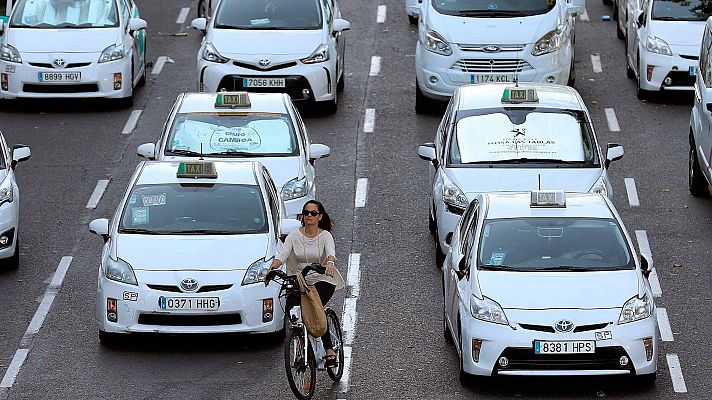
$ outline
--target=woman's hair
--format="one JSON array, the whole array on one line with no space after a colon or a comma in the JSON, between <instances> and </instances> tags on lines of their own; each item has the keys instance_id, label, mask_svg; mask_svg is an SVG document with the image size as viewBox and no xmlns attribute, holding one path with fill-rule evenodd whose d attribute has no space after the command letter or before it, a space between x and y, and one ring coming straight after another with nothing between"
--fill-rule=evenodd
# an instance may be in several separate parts
<instances>
[{"instance_id":1,"label":"woman's hair","mask_svg":"<svg viewBox=\"0 0 712 400\"><path fill-rule=\"evenodd\" d=\"M318 210L321 215L321 218L318 223L318 228L331 232L332 228L332 222L323 205L321 202L314 200L308 200L304 205L302 211L303 213L308 204L313 204L317 206ZM302 215L302 224L304 224L304 220Z\"/></svg>"}]
</instances>

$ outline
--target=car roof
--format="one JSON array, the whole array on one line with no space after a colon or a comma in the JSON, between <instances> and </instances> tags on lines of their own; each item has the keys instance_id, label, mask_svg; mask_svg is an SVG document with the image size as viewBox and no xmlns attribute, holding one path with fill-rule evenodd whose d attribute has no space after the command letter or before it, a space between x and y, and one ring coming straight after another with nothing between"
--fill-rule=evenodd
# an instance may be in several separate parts
<instances>
[{"instance_id":1,"label":"car roof","mask_svg":"<svg viewBox=\"0 0 712 400\"><path fill-rule=\"evenodd\" d=\"M483 83L485 84L464 85L459 88L459 103L456 108L459 110L466 110L507 106L516 107L548 108L581 110L585 110L584 103L577 91L571 87L560 85L540 83L536 84L532 83L519 83L518 87L524 89L532 88L536 90L539 101L536 103L531 103L511 104L502 102L503 93L505 88L516 86L511 83Z\"/></svg>"},{"instance_id":2,"label":"car roof","mask_svg":"<svg viewBox=\"0 0 712 400\"><path fill-rule=\"evenodd\" d=\"M230 113L259 112L282 113L287 113L287 107L285 103L284 94L280 93L248 93L250 103L250 107L227 108L216 108L215 104L218 93L203 93L189 92L181 94L179 98L180 104L178 111L179 113L202 112L217 112Z\"/></svg>"},{"instance_id":3,"label":"car roof","mask_svg":"<svg viewBox=\"0 0 712 400\"><path fill-rule=\"evenodd\" d=\"M214 179L208 178L178 178L177 173L181 161L145 161L138 168L138 175L135 184L190 183L219 183L240 184L259 185L258 181L256 177L256 170L260 166L259 162L253 161L232 161L228 162L220 161L206 161L213 163L218 177ZM188 161L192 163L201 161Z\"/></svg>"},{"instance_id":4,"label":"car roof","mask_svg":"<svg viewBox=\"0 0 712 400\"><path fill-rule=\"evenodd\" d=\"M487 219L538 217L565 217L588 218L617 218L603 194L591 193L579 193L569 192L565 193L566 207L549 207L545 208L535 207L530 207L531 192L511 192L509 193L489 193L484 195L487 199Z\"/></svg>"}]
</instances>

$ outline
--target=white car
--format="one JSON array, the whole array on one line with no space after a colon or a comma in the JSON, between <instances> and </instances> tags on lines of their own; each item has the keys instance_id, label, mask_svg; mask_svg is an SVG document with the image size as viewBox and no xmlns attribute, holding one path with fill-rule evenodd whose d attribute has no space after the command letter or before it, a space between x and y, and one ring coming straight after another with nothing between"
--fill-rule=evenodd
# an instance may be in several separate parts
<instances>
[{"instance_id":1,"label":"white car","mask_svg":"<svg viewBox=\"0 0 712 400\"><path fill-rule=\"evenodd\" d=\"M567 376L576 375L633 375L643 383L651 384L656 378L659 343L653 294L647 278L651 271L645 258L638 259L631 240L610 200L601 194L567 193L560 191L535 191L515 194L481 194L470 204L458 226L443 272L444 302L444 331L446 339L454 341L459 357L460 380L466 386L471 375Z\"/></svg>"},{"instance_id":2,"label":"white car","mask_svg":"<svg viewBox=\"0 0 712 400\"><path fill-rule=\"evenodd\" d=\"M349 22L342 19L336 0L250 0L232 1L226 0L219 3L212 19L198 18L193 20L191 26L206 33L197 56L197 74L199 91L214 92L222 90L232 91L287 92L294 101L316 102L329 112L336 112L338 101L338 92L344 89L344 63L345 40L341 33L351 27Z\"/></svg>"},{"instance_id":3,"label":"white car","mask_svg":"<svg viewBox=\"0 0 712 400\"><path fill-rule=\"evenodd\" d=\"M688 176L689 190L693 196L708 197L710 193L709 187L712 180L712 138L710 134L712 130L712 65L710 58L712 50L712 18L708 18L705 25L698 66L695 70L696 77L694 85L694 101L690 117Z\"/></svg>"},{"instance_id":4,"label":"white car","mask_svg":"<svg viewBox=\"0 0 712 400\"><path fill-rule=\"evenodd\" d=\"M107 98L118 99L127 105L132 104L134 87L145 83L146 69L145 51L146 43L145 29L148 23L139 17L138 9L132 0L17 0L8 24L0 23L0 30L3 34L0 52L0 98L8 99L23 98Z\"/></svg>"},{"instance_id":5,"label":"white car","mask_svg":"<svg viewBox=\"0 0 712 400\"><path fill-rule=\"evenodd\" d=\"M500 0L474 4L467 0L443 1L423 1L419 10L419 38L417 42L415 59L416 81L416 112L424 113L432 110L432 100L448 100L457 87L466 84L496 82L543 82L574 85L574 16L584 8L584 0L574 0L570 3L565 0L532 0L517 2Z\"/></svg>"},{"instance_id":6,"label":"white car","mask_svg":"<svg viewBox=\"0 0 712 400\"><path fill-rule=\"evenodd\" d=\"M298 112L287 95L282 93L184 93L179 95L168 118L157 144L149 143L138 146L137 155L153 160L168 161L203 158L212 160L233 161L258 161L265 165L273 178L290 218L296 218L301 212L305 202L316 199L315 160L330 155L330 149L327 145L310 143L307 130Z\"/></svg>"},{"instance_id":7,"label":"white car","mask_svg":"<svg viewBox=\"0 0 712 400\"><path fill-rule=\"evenodd\" d=\"M643 0L617 0L615 7L616 7L617 19L617 37L620 39L625 40L627 35L629 20L635 18L640 14L643 3Z\"/></svg>"},{"instance_id":8,"label":"white car","mask_svg":"<svg viewBox=\"0 0 712 400\"><path fill-rule=\"evenodd\" d=\"M651 91L692 91L695 78L695 66L697 65L705 22L712 12L705 1L693 0L682 2L671 0L642 0L641 12L633 18L629 18L626 42L626 62L628 78L637 79L637 96L641 99L646 98Z\"/></svg>"},{"instance_id":9,"label":"white car","mask_svg":"<svg viewBox=\"0 0 712 400\"><path fill-rule=\"evenodd\" d=\"M610 162L621 158L624 152L622 146L610 143L605 154L601 152L588 111L582 99L575 89L565 86L550 84L523 84L517 87L505 84L465 85L456 90L436 133L434 142L419 147L419 157L429 162L430 196L429 213L430 229L436 240L436 264L440 265L446 253L456 224L465 209L478 193L498 191L515 191L558 188L580 192L596 192L612 196L612 191L607 172Z\"/></svg>"},{"instance_id":10,"label":"white car","mask_svg":"<svg viewBox=\"0 0 712 400\"><path fill-rule=\"evenodd\" d=\"M19 144L15 145L11 148L7 146L4 136L0 132L0 260L2 260L2 267L10 269L16 269L19 265L19 229L20 197L14 171L17 164L30 158L31 153L29 147Z\"/></svg>"},{"instance_id":11,"label":"white car","mask_svg":"<svg viewBox=\"0 0 712 400\"><path fill-rule=\"evenodd\" d=\"M275 286L265 287L263 281L276 251L281 236L301 226L298 220L285 219L283 206L267 170L257 162L186 162L141 162L135 172L112 220L96 219L88 225L91 231L104 237L105 243L99 268L96 314L101 340L107 343L117 338L117 334L140 333L203 333L236 332L264 333L283 331L284 305Z\"/></svg>"}]
</instances>

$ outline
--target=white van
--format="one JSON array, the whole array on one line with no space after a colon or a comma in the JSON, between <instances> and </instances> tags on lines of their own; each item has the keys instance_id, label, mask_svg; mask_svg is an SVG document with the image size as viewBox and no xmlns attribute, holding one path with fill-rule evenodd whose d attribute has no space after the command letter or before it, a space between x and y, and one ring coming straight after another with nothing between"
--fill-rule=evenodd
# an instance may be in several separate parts
<instances>
[{"instance_id":1,"label":"white van","mask_svg":"<svg viewBox=\"0 0 712 400\"><path fill-rule=\"evenodd\" d=\"M698 67L695 68L694 101L690 117L689 154L688 171L689 169L688 180L689 190L693 196L705 197L709 195L709 184L712 180L711 174L712 170L712 137L709 133L712 129L712 16L706 22L703 35Z\"/></svg>"}]
</instances>

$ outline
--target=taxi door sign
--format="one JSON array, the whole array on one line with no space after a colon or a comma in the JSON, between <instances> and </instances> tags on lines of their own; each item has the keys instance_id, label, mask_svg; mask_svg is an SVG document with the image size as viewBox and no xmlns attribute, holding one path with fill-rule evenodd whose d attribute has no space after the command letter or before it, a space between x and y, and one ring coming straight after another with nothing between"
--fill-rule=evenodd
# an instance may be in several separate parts
<instances>
[{"instance_id":1,"label":"taxi door sign","mask_svg":"<svg viewBox=\"0 0 712 400\"><path fill-rule=\"evenodd\" d=\"M181 162L178 169L177 176L179 178L195 178L193 179L203 178L214 179L218 177L215 167L214 163L210 162Z\"/></svg>"}]
</instances>

